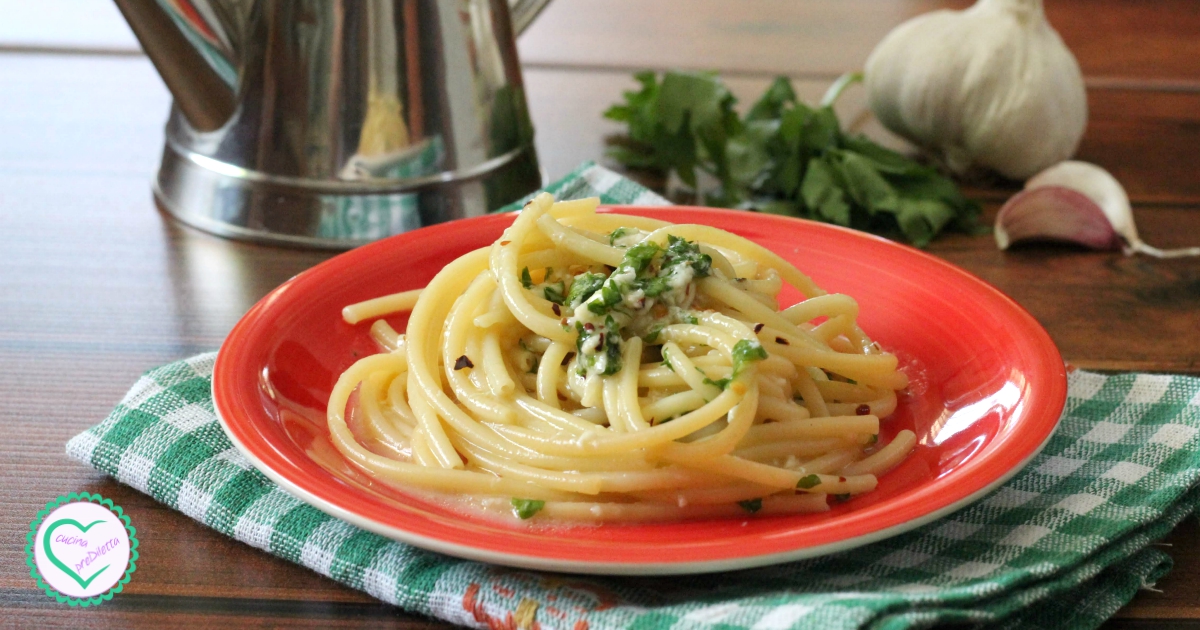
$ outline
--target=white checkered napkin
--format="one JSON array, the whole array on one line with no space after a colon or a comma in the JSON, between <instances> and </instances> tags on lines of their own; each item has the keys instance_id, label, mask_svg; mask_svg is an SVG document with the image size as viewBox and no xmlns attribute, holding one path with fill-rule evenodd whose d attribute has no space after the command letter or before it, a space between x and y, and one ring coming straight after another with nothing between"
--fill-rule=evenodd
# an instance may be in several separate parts
<instances>
[{"instance_id":1,"label":"white checkered napkin","mask_svg":"<svg viewBox=\"0 0 1200 630\"><path fill-rule=\"evenodd\" d=\"M1200 506L1200 396L1200 379L1179 376L1071 374L1062 424L1046 449L1012 480L976 504L912 532L854 550L817 559L728 574L650 578L581 578L506 569L429 553L358 529L296 500L247 464L218 426L210 393L214 354L206 354L152 370L142 377L106 420L68 442L68 453L220 532L407 609L473 627L561 628L571 630L606 628L740 628L756 630L925 627L941 623L977 623L1006 628L1093 628L1169 569L1171 559L1149 545ZM645 202L641 188L591 164L552 186L568 196L609 195L604 203Z\"/></svg>"}]
</instances>

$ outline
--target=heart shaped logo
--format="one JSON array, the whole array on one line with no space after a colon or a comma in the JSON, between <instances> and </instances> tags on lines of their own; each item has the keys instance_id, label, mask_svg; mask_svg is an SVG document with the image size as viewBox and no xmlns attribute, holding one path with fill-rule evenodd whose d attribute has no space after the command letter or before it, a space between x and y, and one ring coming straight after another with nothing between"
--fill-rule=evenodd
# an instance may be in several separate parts
<instances>
[{"instance_id":1,"label":"heart shaped logo","mask_svg":"<svg viewBox=\"0 0 1200 630\"><path fill-rule=\"evenodd\" d=\"M137 539L126 515L111 502L98 495L82 493L61 497L49 503L32 523L27 539L27 563L45 592L61 602L85 606L105 601L121 590L135 568Z\"/></svg>"},{"instance_id":2,"label":"heart shaped logo","mask_svg":"<svg viewBox=\"0 0 1200 630\"><path fill-rule=\"evenodd\" d=\"M69 577L76 581L82 589L86 589L92 581L111 565L106 565L92 573L91 577L85 579L73 570L70 566L63 562L54 554L52 542L55 530L62 526L67 525L76 527L83 534L95 526L105 522L104 518L84 525L74 519L64 518L51 523L46 530L43 540L44 551L49 560Z\"/></svg>"}]
</instances>

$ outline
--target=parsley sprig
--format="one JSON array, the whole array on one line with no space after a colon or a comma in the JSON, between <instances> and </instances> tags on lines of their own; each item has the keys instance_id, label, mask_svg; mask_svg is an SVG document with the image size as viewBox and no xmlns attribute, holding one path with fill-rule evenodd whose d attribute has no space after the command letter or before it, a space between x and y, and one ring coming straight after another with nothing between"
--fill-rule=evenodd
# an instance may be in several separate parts
<instances>
[{"instance_id":1,"label":"parsley sprig","mask_svg":"<svg viewBox=\"0 0 1200 630\"><path fill-rule=\"evenodd\" d=\"M979 204L964 197L954 182L935 170L879 145L861 135L844 133L831 105L844 88L861 77L849 75L836 83L819 107L813 108L799 101L787 77L777 78L743 118L734 109L736 99L713 73L666 72L660 81L654 71L635 74L641 90L625 92L625 102L612 105L604 116L627 124L627 134L610 149L611 156L628 167L676 173L687 186L698 189L698 170L715 177L719 188L705 193L706 204L808 218L897 237L922 247L943 229L979 233Z\"/></svg>"}]
</instances>

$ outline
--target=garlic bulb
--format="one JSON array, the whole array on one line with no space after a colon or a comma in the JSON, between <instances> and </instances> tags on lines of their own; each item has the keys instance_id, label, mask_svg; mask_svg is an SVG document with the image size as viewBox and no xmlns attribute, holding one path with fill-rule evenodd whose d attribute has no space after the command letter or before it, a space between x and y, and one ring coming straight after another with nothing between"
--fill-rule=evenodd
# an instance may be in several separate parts
<instances>
[{"instance_id":1,"label":"garlic bulb","mask_svg":"<svg viewBox=\"0 0 1200 630\"><path fill-rule=\"evenodd\" d=\"M1009 178L1021 180L1071 156L1079 145L1087 120L1086 94L1078 63L1044 16L1042 0L981 0L965 11L940 10L921 15L898 26L876 47L866 62L865 79L870 108L886 128L931 151L957 174L976 166L992 169Z\"/></svg>"}]
</instances>

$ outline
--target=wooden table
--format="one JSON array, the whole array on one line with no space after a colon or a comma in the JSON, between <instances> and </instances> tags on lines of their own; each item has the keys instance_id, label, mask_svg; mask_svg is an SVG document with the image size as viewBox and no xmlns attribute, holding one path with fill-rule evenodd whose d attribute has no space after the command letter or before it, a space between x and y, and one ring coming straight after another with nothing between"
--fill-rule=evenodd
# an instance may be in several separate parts
<instances>
[{"instance_id":1,"label":"wooden table","mask_svg":"<svg viewBox=\"0 0 1200 630\"><path fill-rule=\"evenodd\" d=\"M157 165L169 97L109 4L0 0L0 244L0 451L0 625L52 624L79 627L254 625L327 626L435 626L211 531L63 455L67 438L102 419L143 370L215 347L247 308L281 281L327 258L324 253L263 247L221 240L174 224L155 211L148 187ZM540 155L551 178L584 160L602 157L602 136L615 130L599 113L631 85L628 72L645 67L718 69L744 102L757 94L776 73L792 75L806 99L815 99L835 75L859 67L874 43L905 17L952 2L901 0L690 0L686 12L669 0L557 0L520 42ZM1144 239L1163 248L1200 243L1200 1L1048 0L1049 16L1078 57L1088 80L1091 119L1079 156L1107 167L1127 185ZM989 237L948 236L929 249L1011 294L1047 328L1067 360L1082 368L1200 374L1200 259L1163 261L1050 246L1000 253ZM59 605L37 590L24 563L23 544L29 521L48 500L74 490L100 492L125 508L142 534L142 562L124 593L100 607L82 610ZM1106 628L1172 628L1200 620L1200 543L1193 518L1166 540L1177 567L1151 591L1142 591ZM860 89L839 105L842 118L883 139L883 132L865 117ZM1010 189L988 188L971 193L986 202L989 219Z\"/></svg>"}]
</instances>

